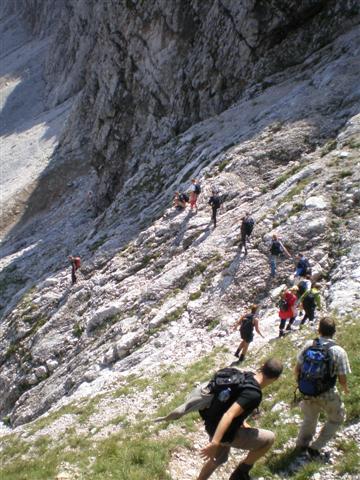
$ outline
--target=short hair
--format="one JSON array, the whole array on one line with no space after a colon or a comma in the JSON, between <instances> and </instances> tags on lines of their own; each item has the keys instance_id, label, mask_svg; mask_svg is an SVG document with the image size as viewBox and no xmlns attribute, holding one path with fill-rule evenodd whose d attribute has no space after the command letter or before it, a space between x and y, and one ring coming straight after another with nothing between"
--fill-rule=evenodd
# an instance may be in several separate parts
<instances>
[{"instance_id":1,"label":"short hair","mask_svg":"<svg viewBox=\"0 0 360 480\"><path fill-rule=\"evenodd\" d=\"M305 256L304 255L304 254L300 252L299 251L297 255L301 257Z\"/></svg>"},{"instance_id":2,"label":"short hair","mask_svg":"<svg viewBox=\"0 0 360 480\"><path fill-rule=\"evenodd\" d=\"M273 234L272 237L275 241L278 237L277 234Z\"/></svg>"},{"instance_id":3,"label":"short hair","mask_svg":"<svg viewBox=\"0 0 360 480\"><path fill-rule=\"evenodd\" d=\"M320 335L322 335L326 337L333 337L336 331L336 327L335 322L333 319L329 318L324 318L320 320L319 327L319 331Z\"/></svg>"},{"instance_id":4,"label":"short hair","mask_svg":"<svg viewBox=\"0 0 360 480\"><path fill-rule=\"evenodd\" d=\"M265 376L270 379L275 379L279 378L283 371L283 366L281 361L277 359L273 358L269 358L263 365L260 369L261 373Z\"/></svg>"},{"instance_id":5,"label":"short hair","mask_svg":"<svg viewBox=\"0 0 360 480\"><path fill-rule=\"evenodd\" d=\"M258 305L256 304L252 304L250 308L251 312L254 313L255 313L258 308Z\"/></svg>"}]
</instances>

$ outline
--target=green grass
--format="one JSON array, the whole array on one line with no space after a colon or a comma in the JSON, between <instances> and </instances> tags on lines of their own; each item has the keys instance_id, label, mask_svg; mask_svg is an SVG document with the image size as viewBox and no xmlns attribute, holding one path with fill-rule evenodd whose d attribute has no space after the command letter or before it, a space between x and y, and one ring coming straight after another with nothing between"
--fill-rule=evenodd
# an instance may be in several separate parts
<instances>
[{"instance_id":1,"label":"green grass","mask_svg":"<svg viewBox=\"0 0 360 480\"><path fill-rule=\"evenodd\" d=\"M336 148L337 146L337 141L335 140L330 140L322 147L320 155L322 157L326 155Z\"/></svg>"},{"instance_id":2,"label":"green grass","mask_svg":"<svg viewBox=\"0 0 360 480\"><path fill-rule=\"evenodd\" d=\"M200 290L198 291L193 293L189 295L189 300L192 301L196 300L200 298L202 294L202 291Z\"/></svg>"},{"instance_id":3,"label":"green grass","mask_svg":"<svg viewBox=\"0 0 360 480\"><path fill-rule=\"evenodd\" d=\"M224 160L218 165L218 168L219 172L222 172L230 162L229 158Z\"/></svg>"},{"instance_id":4,"label":"green grass","mask_svg":"<svg viewBox=\"0 0 360 480\"><path fill-rule=\"evenodd\" d=\"M80 470L82 480L141 480L170 480L170 476L166 473L173 451L179 447L190 448L187 432L203 428L198 415L193 413L177 421L178 431L184 430L184 434L175 434L173 429L167 434L167 423L155 424L149 416L138 415L136 423L130 423L124 414L114 418L109 423L122 425L120 432L105 439L96 441L90 437L78 436L73 428L69 428L56 443L46 436L27 442L14 436L7 436L2 454L2 465L1 480L48 480L56 477L60 463L67 462ZM290 448L283 449L288 440L296 438L299 426L293 422L286 424L285 419L300 413L299 406L291 405L295 384L293 369L300 343L291 335L279 341L266 345L261 351L249 351L244 367L250 364L259 366L266 358L273 356L282 359L286 365L282 377L265 390L259 419L249 421L276 432L275 448L253 468L254 476L262 476L267 479L273 478L293 462L294 456ZM154 399L149 394L149 402L159 403L153 418L165 415L182 403L195 384L208 380L220 363L224 349L217 348L203 358L181 371L178 366L169 367L160 374L156 383L149 379L129 376L113 395L118 398L143 390L149 385L153 385ZM349 395L344 398L347 412L347 425L360 418L360 359L358 355L358 320L353 316L338 318L337 343L344 346L348 353L353 373L349 377ZM88 402L68 405L32 425L33 431L37 431L66 413L75 414L80 424L86 422L94 411L99 411L98 397ZM359 447L350 439L337 444L343 453L334 467L340 476L346 473L359 474ZM290 480L306 480L321 467L319 463L311 461L296 472L287 474ZM304 330L305 334L301 344L309 337L313 338L315 333ZM281 401L285 406L276 412L271 409Z\"/></svg>"},{"instance_id":5,"label":"green grass","mask_svg":"<svg viewBox=\"0 0 360 480\"><path fill-rule=\"evenodd\" d=\"M305 166L302 164L298 165L296 165L292 167L287 171L286 171L271 183L271 188L274 189L276 188L287 180L296 173L301 170ZM261 192L264 193L266 192Z\"/></svg>"},{"instance_id":6,"label":"green grass","mask_svg":"<svg viewBox=\"0 0 360 480\"><path fill-rule=\"evenodd\" d=\"M339 173L339 178L341 178L342 179L353 175L353 172L349 170L344 170Z\"/></svg>"},{"instance_id":7,"label":"green grass","mask_svg":"<svg viewBox=\"0 0 360 480\"><path fill-rule=\"evenodd\" d=\"M286 203L290 201L297 195L298 195L303 192L304 188L312 181L312 177L307 177L307 178L300 180L295 187L292 188L281 200L281 204Z\"/></svg>"}]
</instances>

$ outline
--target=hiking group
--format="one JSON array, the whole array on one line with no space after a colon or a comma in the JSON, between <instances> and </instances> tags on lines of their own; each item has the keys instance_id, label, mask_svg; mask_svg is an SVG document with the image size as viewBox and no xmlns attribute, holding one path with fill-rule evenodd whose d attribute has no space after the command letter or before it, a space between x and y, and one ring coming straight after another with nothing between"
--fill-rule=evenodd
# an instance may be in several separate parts
<instances>
[{"instance_id":1,"label":"hiking group","mask_svg":"<svg viewBox=\"0 0 360 480\"><path fill-rule=\"evenodd\" d=\"M200 455L205 461L196 480L207 480L218 467L226 462L231 448L243 450L248 452L229 477L230 480L250 480L249 473L257 460L263 457L272 446L275 440L275 433L269 430L251 426L247 423L247 419L254 414L262 401L263 389L272 384L281 376L283 369L282 360L270 358L256 371L241 371L236 368L228 367L217 371L212 379L193 390L184 403L164 417L158 418L157 422L175 420L193 411L198 411L204 423L205 430L209 437L209 443L200 450ZM303 415L303 421L298 433L293 453L309 460L321 458L321 450L333 437L345 419L345 408L336 386L337 379L344 393L348 394L347 376L351 371L346 351L332 340L336 330L335 322L328 318L322 318L319 324L318 337L307 342L298 354L294 370L296 386L302 397L300 405ZM325 422L315 440L314 438L320 413L325 416ZM256 305L251 310L255 315Z\"/></svg>"},{"instance_id":2,"label":"hiking group","mask_svg":"<svg viewBox=\"0 0 360 480\"><path fill-rule=\"evenodd\" d=\"M218 371L210 381L196 388L188 397L185 403L160 420L174 420L191 411L199 411L209 438L209 443L199 452L205 462L196 480L207 480L218 467L226 462L231 448L248 451L247 455L230 476L230 480L250 480L249 473L256 461L265 455L274 443L275 437L274 432L249 426L246 419L257 410L261 402L263 389L276 381L284 370L280 359L268 359L257 372L245 371L229 367ZM336 330L334 320L327 318L321 318L318 328L318 337L306 343L297 356L295 368L296 386L300 393L303 421L300 427L294 449L295 457L302 456L308 459L321 458L321 450L333 437L345 418L345 408L336 386L337 379L344 393L348 394L347 376L351 371L346 351L332 340ZM284 337L286 332L291 332L298 315L302 317L298 324L300 330L307 320L314 324L316 308L321 309L320 286L312 281L313 277L310 263L303 253L298 253L294 259L295 267L292 286L280 291L278 304L279 326L279 338ZM254 338L254 331L263 337L259 327L258 305L254 305L233 325L233 330L239 329L241 341L235 353L239 363L243 361ZM293 258L277 234L272 234L269 251L270 278L274 279L277 274L277 268L283 257ZM247 211L241 220L240 231L239 253L248 254L248 245L256 222ZM221 198L214 188L208 202L212 209L211 219L215 229L217 224L217 213L221 205ZM325 417L325 422L316 439L314 438L320 413ZM181 208L186 208L187 199Z\"/></svg>"}]
</instances>

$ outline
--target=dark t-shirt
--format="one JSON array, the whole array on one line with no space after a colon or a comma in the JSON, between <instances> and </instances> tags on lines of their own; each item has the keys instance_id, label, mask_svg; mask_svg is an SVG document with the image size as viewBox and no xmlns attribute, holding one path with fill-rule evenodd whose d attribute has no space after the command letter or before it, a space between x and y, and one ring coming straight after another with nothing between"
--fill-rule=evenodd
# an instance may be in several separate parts
<instances>
[{"instance_id":1,"label":"dark t-shirt","mask_svg":"<svg viewBox=\"0 0 360 480\"><path fill-rule=\"evenodd\" d=\"M261 403L262 395L259 384L254 378L254 373L246 372L246 383L259 387L256 389L246 385L240 388L237 396L231 398L225 402L221 402L216 397L213 401L211 405L208 409L202 411L201 415L205 422L205 428L210 437L213 437L216 430L217 426L225 412L236 402L243 408L244 412L239 416L234 419L228 429L225 433L221 441L223 443L231 442L234 438L236 431L240 428L244 421L259 405Z\"/></svg>"},{"instance_id":2,"label":"dark t-shirt","mask_svg":"<svg viewBox=\"0 0 360 480\"><path fill-rule=\"evenodd\" d=\"M220 208L221 202L219 196L215 195L214 195L212 196L211 196L208 203L214 208L216 209Z\"/></svg>"}]
</instances>

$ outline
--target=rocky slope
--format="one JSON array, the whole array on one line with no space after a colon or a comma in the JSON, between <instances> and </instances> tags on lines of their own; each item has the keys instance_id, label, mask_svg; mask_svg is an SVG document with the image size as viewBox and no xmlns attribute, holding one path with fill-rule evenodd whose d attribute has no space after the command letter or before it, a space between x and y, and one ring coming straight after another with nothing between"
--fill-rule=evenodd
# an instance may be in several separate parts
<instances>
[{"instance_id":1,"label":"rocky slope","mask_svg":"<svg viewBox=\"0 0 360 480\"><path fill-rule=\"evenodd\" d=\"M203 2L173 3L159 1L151 12L137 2L118 3L64 2L61 24L52 19L55 40L46 39L47 26L36 27L42 16L47 17L46 2L38 20L29 21L29 1L16 3L37 35L36 39L52 45L52 61L44 59L47 93L43 100L49 109L72 107L67 123L58 135L52 166L45 171L28 201L28 212L4 239L1 250L0 293L1 297L0 412L12 429L2 429L34 442L41 435L61 436L70 427L85 435L85 429L72 414L60 414L93 397L89 436L96 441L122 429L122 423L110 423L123 414L134 423L140 410L148 415L156 412L159 400L149 401L166 365L181 371L216 348L237 343L237 335L228 330L249 301L261 303L261 324L268 341L277 335L276 311L271 297L278 286L291 280L292 262L283 261L276 281L269 280L268 242L273 232L279 233L292 253L303 250L313 263L315 276L321 281L327 311L353 314L359 307L360 260L359 247L360 35L354 2L301 2L296 10L260 2L249 2L237 10L232 2L215 2L206 10ZM203 183L198 214L174 212L169 206L173 191L185 189L194 175ZM251 211L257 221L248 257L238 254L239 225L244 211ZM213 185L220 189L224 202L217 229L212 229L207 199ZM120 386L132 385L129 378L147 377L149 385L134 396L137 386L119 401L111 395ZM78 284L71 288L67 254L78 253L84 259ZM51 424L31 431L25 425L50 411ZM90 188L96 192L97 202L94 206L86 194ZM97 177L88 169L89 161L96 167ZM172 473L182 471L175 461ZM231 360L226 353L217 362ZM14 145L16 138L6 137ZM308 35L316 27L316 35Z\"/></svg>"}]
</instances>

